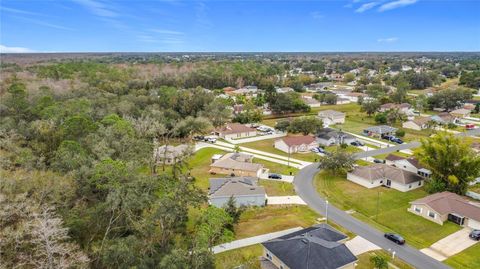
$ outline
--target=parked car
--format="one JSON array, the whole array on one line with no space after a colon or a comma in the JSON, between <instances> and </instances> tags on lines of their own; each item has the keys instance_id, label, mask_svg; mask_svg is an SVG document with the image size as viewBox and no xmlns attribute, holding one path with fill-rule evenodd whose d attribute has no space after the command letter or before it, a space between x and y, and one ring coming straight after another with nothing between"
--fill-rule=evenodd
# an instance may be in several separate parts
<instances>
[{"instance_id":1,"label":"parked car","mask_svg":"<svg viewBox=\"0 0 480 269\"><path fill-rule=\"evenodd\" d=\"M324 149L320 147L317 148L319 153L327 154L327 151Z\"/></svg>"},{"instance_id":2,"label":"parked car","mask_svg":"<svg viewBox=\"0 0 480 269\"><path fill-rule=\"evenodd\" d=\"M390 233L385 233L384 237L396 243L397 244L401 245L405 244L405 239L399 235L398 234Z\"/></svg>"},{"instance_id":3,"label":"parked car","mask_svg":"<svg viewBox=\"0 0 480 269\"><path fill-rule=\"evenodd\" d=\"M208 142L213 144L214 143L218 140L217 139L212 137L207 137L206 139L205 137L205 142Z\"/></svg>"},{"instance_id":4,"label":"parked car","mask_svg":"<svg viewBox=\"0 0 480 269\"><path fill-rule=\"evenodd\" d=\"M479 241L480 239L480 230L473 230L469 235L469 237L473 239L474 240Z\"/></svg>"},{"instance_id":5,"label":"parked car","mask_svg":"<svg viewBox=\"0 0 480 269\"><path fill-rule=\"evenodd\" d=\"M316 153L320 153L321 152L317 149L319 148L313 148L309 151Z\"/></svg>"},{"instance_id":6,"label":"parked car","mask_svg":"<svg viewBox=\"0 0 480 269\"><path fill-rule=\"evenodd\" d=\"M382 139L389 140L393 137L392 135L382 134L381 137Z\"/></svg>"},{"instance_id":7,"label":"parked car","mask_svg":"<svg viewBox=\"0 0 480 269\"><path fill-rule=\"evenodd\" d=\"M465 126L466 130L471 130L475 129L475 125L473 124L466 124Z\"/></svg>"},{"instance_id":8,"label":"parked car","mask_svg":"<svg viewBox=\"0 0 480 269\"><path fill-rule=\"evenodd\" d=\"M350 143L351 145L356 146L364 146L365 144L359 141L354 141Z\"/></svg>"},{"instance_id":9,"label":"parked car","mask_svg":"<svg viewBox=\"0 0 480 269\"><path fill-rule=\"evenodd\" d=\"M403 141L399 138L392 138L394 139L390 139L390 141L398 144L403 144Z\"/></svg>"},{"instance_id":10,"label":"parked car","mask_svg":"<svg viewBox=\"0 0 480 269\"><path fill-rule=\"evenodd\" d=\"M381 163L381 164L385 163L385 160L375 159L374 158L374 163Z\"/></svg>"},{"instance_id":11,"label":"parked car","mask_svg":"<svg viewBox=\"0 0 480 269\"><path fill-rule=\"evenodd\" d=\"M196 136L194 136L193 139L197 141L204 141L205 139L205 137L200 135Z\"/></svg>"},{"instance_id":12,"label":"parked car","mask_svg":"<svg viewBox=\"0 0 480 269\"><path fill-rule=\"evenodd\" d=\"M278 174L277 174L272 173L268 175L268 178L273 179L282 179L282 176Z\"/></svg>"}]
</instances>

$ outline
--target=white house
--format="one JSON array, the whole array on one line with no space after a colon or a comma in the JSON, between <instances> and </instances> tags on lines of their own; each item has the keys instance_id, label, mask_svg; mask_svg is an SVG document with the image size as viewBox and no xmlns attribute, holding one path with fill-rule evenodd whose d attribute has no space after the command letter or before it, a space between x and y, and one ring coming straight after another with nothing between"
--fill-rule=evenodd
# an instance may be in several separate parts
<instances>
[{"instance_id":1,"label":"white house","mask_svg":"<svg viewBox=\"0 0 480 269\"><path fill-rule=\"evenodd\" d=\"M318 112L317 117L322 120L324 124L328 125L337 124L344 124L345 122L345 118L346 114L345 113L333 110L326 110Z\"/></svg>"},{"instance_id":2,"label":"white house","mask_svg":"<svg viewBox=\"0 0 480 269\"><path fill-rule=\"evenodd\" d=\"M386 156L385 161L386 164L417 174L423 177L430 177L431 173L431 171L423 167L416 158L412 157L405 158L405 157L398 156L393 154L390 154Z\"/></svg>"},{"instance_id":3,"label":"white house","mask_svg":"<svg viewBox=\"0 0 480 269\"><path fill-rule=\"evenodd\" d=\"M398 104L392 103L388 103L381 105L379 111L381 112L385 112L391 110L398 110L400 114L401 113L407 115L413 115L413 110L411 105L407 103Z\"/></svg>"},{"instance_id":4,"label":"white house","mask_svg":"<svg viewBox=\"0 0 480 269\"><path fill-rule=\"evenodd\" d=\"M424 178L412 172L388 165L384 164L375 164L370 166L361 166L357 167L351 172L347 173L347 179L366 188L375 188L383 185L400 191L405 192L421 187L424 183Z\"/></svg>"},{"instance_id":5,"label":"white house","mask_svg":"<svg viewBox=\"0 0 480 269\"><path fill-rule=\"evenodd\" d=\"M416 117L415 119L407 121L402 123L402 127L404 128L416 130L420 131L421 130L426 129L428 128L428 124L431 119L428 117Z\"/></svg>"},{"instance_id":6,"label":"white house","mask_svg":"<svg viewBox=\"0 0 480 269\"><path fill-rule=\"evenodd\" d=\"M307 135L308 136L289 136L281 138L275 141L274 147L284 152L289 153L300 153L309 152L312 148L318 147L318 143L316 141L315 137Z\"/></svg>"},{"instance_id":7,"label":"white house","mask_svg":"<svg viewBox=\"0 0 480 269\"><path fill-rule=\"evenodd\" d=\"M220 128L218 128L213 132L217 135L222 138L227 139L235 139L249 137L256 136L257 134L257 130L255 129L242 124L236 123L227 123L226 125Z\"/></svg>"}]
</instances>

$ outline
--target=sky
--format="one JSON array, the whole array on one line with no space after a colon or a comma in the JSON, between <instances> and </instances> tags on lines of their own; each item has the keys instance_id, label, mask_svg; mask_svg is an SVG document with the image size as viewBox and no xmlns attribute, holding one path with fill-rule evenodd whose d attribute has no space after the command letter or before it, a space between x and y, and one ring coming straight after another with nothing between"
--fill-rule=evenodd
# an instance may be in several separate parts
<instances>
[{"instance_id":1,"label":"sky","mask_svg":"<svg viewBox=\"0 0 480 269\"><path fill-rule=\"evenodd\" d=\"M241 1L197 1L165 0L161 1L107 0L60 0L56 1L30 0L1 0L0 5L0 52L291 52L392 51L480 51L480 0L463 1L459 0L390 0L270 1L245 0Z\"/></svg>"}]
</instances>

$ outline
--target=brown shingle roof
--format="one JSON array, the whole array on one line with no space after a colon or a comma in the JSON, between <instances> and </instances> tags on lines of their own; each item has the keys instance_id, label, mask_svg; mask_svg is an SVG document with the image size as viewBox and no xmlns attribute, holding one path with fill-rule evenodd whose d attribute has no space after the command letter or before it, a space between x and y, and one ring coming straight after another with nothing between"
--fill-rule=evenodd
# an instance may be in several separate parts
<instances>
[{"instance_id":1,"label":"brown shingle roof","mask_svg":"<svg viewBox=\"0 0 480 269\"><path fill-rule=\"evenodd\" d=\"M428 206L442 215L452 213L470 218L475 220L480 221L480 207L474 205L467 199L461 196L451 192L445 191L446 192L437 193L425 197L412 202L410 204L424 204Z\"/></svg>"},{"instance_id":2,"label":"brown shingle roof","mask_svg":"<svg viewBox=\"0 0 480 269\"><path fill-rule=\"evenodd\" d=\"M430 120L430 118L428 117L417 117L412 121L419 126L421 126L428 123Z\"/></svg>"},{"instance_id":3,"label":"brown shingle roof","mask_svg":"<svg viewBox=\"0 0 480 269\"><path fill-rule=\"evenodd\" d=\"M383 164L374 164L376 165L365 166L361 166L354 169L351 173L355 175L368 180L389 179L396 182L403 184L408 184L422 180L423 178L416 174L399 168Z\"/></svg>"},{"instance_id":4,"label":"brown shingle roof","mask_svg":"<svg viewBox=\"0 0 480 269\"><path fill-rule=\"evenodd\" d=\"M209 166L214 167L229 169L234 169L246 171L251 171L255 172L263 168L263 165L255 163L250 162L251 158L249 159L245 159L247 154L237 153L230 153L226 154L220 159L216 161L212 164Z\"/></svg>"},{"instance_id":5,"label":"brown shingle roof","mask_svg":"<svg viewBox=\"0 0 480 269\"><path fill-rule=\"evenodd\" d=\"M304 144L308 144L306 145L313 143L315 140L316 139L312 136L308 136L308 135L306 136L289 136L281 138L289 147L296 146Z\"/></svg>"},{"instance_id":6,"label":"brown shingle roof","mask_svg":"<svg viewBox=\"0 0 480 269\"><path fill-rule=\"evenodd\" d=\"M251 128L245 125L237 123L229 123L222 127L217 129L216 131L220 133L227 134L243 133L248 132L252 132L257 131L253 128Z\"/></svg>"}]
</instances>

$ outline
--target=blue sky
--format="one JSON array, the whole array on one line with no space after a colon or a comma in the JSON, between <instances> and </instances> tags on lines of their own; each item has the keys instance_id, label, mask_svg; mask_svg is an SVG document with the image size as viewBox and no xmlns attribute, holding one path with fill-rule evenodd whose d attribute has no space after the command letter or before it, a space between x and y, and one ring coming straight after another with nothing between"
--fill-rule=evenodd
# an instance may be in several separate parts
<instances>
[{"instance_id":1,"label":"blue sky","mask_svg":"<svg viewBox=\"0 0 480 269\"><path fill-rule=\"evenodd\" d=\"M360 0L332 1L184 1L170 0L160 1L66 0L62 1L22 0L2 0L0 4L0 51L5 52L119 52L223 51L232 52L273 51L301 52L307 51L480 51L480 0L467 1L429 0Z\"/></svg>"}]
</instances>

